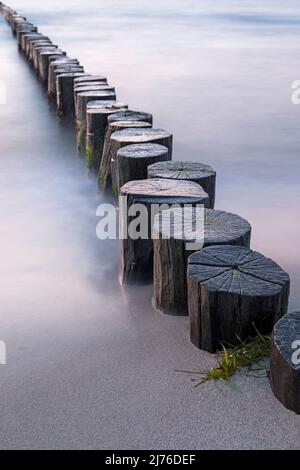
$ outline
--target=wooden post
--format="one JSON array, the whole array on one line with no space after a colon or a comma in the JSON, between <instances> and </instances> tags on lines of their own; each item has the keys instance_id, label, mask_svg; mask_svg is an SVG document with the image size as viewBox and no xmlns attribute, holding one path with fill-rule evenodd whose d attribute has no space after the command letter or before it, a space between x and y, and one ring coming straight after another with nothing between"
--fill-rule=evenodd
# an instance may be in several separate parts
<instances>
[{"instance_id":1,"label":"wooden post","mask_svg":"<svg viewBox=\"0 0 300 470\"><path fill-rule=\"evenodd\" d=\"M86 116L87 104L92 101L116 101L116 93L112 91L102 90L97 91L89 91L78 93L76 100L75 116L76 116L77 142L77 146L78 152L84 155L86 148Z\"/></svg>"},{"instance_id":2,"label":"wooden post","mask_svg":"<svg viewBox=\"0 0 300 470\"><path fill-rule=\"evenodd\" d=\"M46 45L50 45L52 44L50 40L49 39L42 36L41 37L29 39L25 42L24 46L25 48L24 53L29 62L33 62L32 56L33 52L32 52L34 47L42 46Z\"/></svg>"},{"instance_id":3,"label":"wooden post","mask_svg":"<svg viewBox=\"0 0 300 470\"><path fill-rule=\"evenodd\" d=\"M102 154L105 132L107 125L108 117L113 113L119 112L121 110L126 110L128 106L124 103L113 101L91 101L87 104L86 119L86 152L87 166L92 169L98 172Z\"/></svg>"},{"instance_id":4,"label":"wooden post","mask_svg":"<svg viewBox=\"0 0 300 470\"><path fill-rule=\"evenodd\" d=\"M215 193L216 173L211 166L199 162L183 161L170 161L166 162L156 163L148 167L148 178L161 178L183 180L193 181L201 185L205 191L209 194L210 200L210 208L214 208L215 198Z\"/></svg>"},{"instance_id":5,"label":"wooden post","mask_svg":"<svg viewBox=\"0 0 300 470\"><path fill-rule=\"evenodd\" d=\"M235 345L240 339L244 340L258 331L263 334L269 333L278 319L287 311L290 281L288 274L284 271L273 261L256 252L244 247L225 245L206 247L190 256L188 262L188 302L190 321L191 342L199 348L213 353L223 343Z\"/></svg>"},{"instance_id":6,"label":"wooden post","mask_svg":"<svg viewBox=\"0 0 300 470\"><path fill-rule=\"evenodd\" d=\"M170 159L168 148L162 145L154 143L147 143L145 144L134 144L123 147L117 153L117 162L116 167L117 175L118 193L119 195L120 188L130 181L146 179L147 177L147 166L160 161L165 161ZM133 122L137 128L141 124L148 124L144 127L151 127L151 124L140 121Z\"/></svg>"},{"instance_id":7,"label":"wooden post","mask_svg":"<svg viewBox=\"0 0 300 470\"><path fill-rule=\"evenodd\" d=\"M121 196L126 197L128 211L123 211L124 203L120 207L121 226L128 228L125 231L127 238L121 240L120 280L122 284L130 284L140 282L148 282L152 279L153 269L153 245L152 234L153 220L160 207L159 205L166 204L168 205L177 204L181 206L185 204L193 204L191 205L203 204L207 207L210 198L198 184L186 181L180 181L157 179L147 179L128 182L121 188L120 192ZM130 208L135 204L139 204L138 209L140 212L141 205L144 209L146 220L144 217L140 225L141 238L136 238L131 232L132 224L137 216L130 214Z\"/></svg>"},{"instance_id":8,"label":"wooden post","mask_svg":"<svg viewBox=\"0 0 300 470\"><path fill-rule=\"evenodd\" d=\"M130 128L138 128L142 129L147 128L151 128L151 124L141 121L116 121L114 122L113 122L108 125L109 129L109 131L108 132L112 134L117 131ZM99 173L102 155L102 152L101 155L99 159L99 162L97 162L97 168L94 169ZM116 169L116 165L115 162L111 162L114 166L113 171L114 169L114 173L115 181L117 181ZM116 185L116 192L113 194L116 198L118 194L118 189Z\"/></svg>"},{"instance_id":9,"label":"wooden post","mask_svg":"<svg viewBox=\"0 0 300 470\"><path fill-rule=\"evenodd\" d=\"M55 77L53 81L51 81L52 85L51 85L53 90L55 90L55 96L57 96L57 83L58 79L61 75L70 74L80 74L84 75L85 74L83 66L75 64L64 64L66 65L61 65L54 69L54 77ZM73 115L75 111L74 97L73 98ZM72 88L73 89L74 84L73 82Z\"/></svg>"},{"instance_id":10,"label":"wooden post","mask_svg":"<svg viewBox=\"0 0 300 470\"><path fill-rule=\"evenodd\" d=\"M88 92L109 91L115 93L115 87L109 85L105 83L97 82L92 82L94 83L90 85L74 86L74 96L75 110L77 107L77 95L80 93Z\"/></svg>"},{"instance_id":11,"label":"wooden post","mask_svg":"<svg viewBox=\"0 0 300 470\"><path fill-rule=\"evenodd\" d=\"M47 86L48 82L48 79L49 61L57 59L63 56L63 52L58 49L57 49L54 54L53 51L42 51L39 55L39 68L38 70L41 81Z\"/></svg>"},{"instance_id":12,"label":"wooden post","mask_svg":"<svg viewBox=\"0 0 300 470\"><path fill-rule=\"evenodd\" d=\"M26 39L37 39L42 37L42 34L37 32L23 32L25 33L20 33L20 49L24 52L25 50Z\"/></svg>"},{"instance_id":13,"label":"wooden post","mask_svg":"<svg viewBox=\"0 0 300 470\"><path fill-rule=\"evenodd\" d=\"M51 44L47 44L49 45L37 45L39 46L33 48L33 66L37 75L39 76L39 67L40 53L43 52L52 52L53 54L57 51L57 47Z\"/></svg>"},{"instance_id":14,"label":"wooden post","mask_svg":"<svg viewBox=\"0 0 300 470\"><path fill-rule=\"evenodd\" d=\"M203 246L220 245L233 245L250 246L251 226L246 220L237 215L219 210L205 209L202 220L201 215L195 209L183 211L175 208L161 212L155 217L154 227L157 237L154 241L154 304L156 308L166 314L179 315L187 315L188 311L186 271L187 273L187 261L190 254L203 247L197 245L197 241L203 239Z\"/></svg>"},{"instance_id":15,"label":"wooden post","mask_svg":"<svg viewBox=\"0 0 300 470\"><path fill-rule=\"evenodd\" d=\"M24 34L34 33L38 33L38 28L33 26L32 27L26 26L23 27L18 29L17 32L17 42L18 48L21 48L21 39Z\"/></svg>"},{"instance_id":16,"label":"wooden post","mask_svg":"<svg viewBox=\"0 0 300 470\"><path fill-rule=\"evenodd\" d=\"M300 311L296 311L285 315L276 323L273 330L271 351L270 360L270 381L273 392L278 400L288 409L300 415Z\"/></svg>"},{"instance_id":17,"label":"wooden post","mask_svg":"<svg viewBox=\"0 0 300 470\"><path fill-rule=\"evenodd\" d=\"M101 101L105 101L110 100L108 101L116 100L116 94L112 91L107 91L103 90L93 92L93 91L82 92L77 95L76 106L76 117L77 129L82 130L85 134L86 124L86 107L88 102L91 101L97 100Z\"/></svg>"},{"instance_id":18,"label":"wooden post","mask_svg":"<svg viewBox=\"0 0 300 470\"><path fill-rule=\"evenodd\" d=\"M112 188L114 196L117 196L118 192L118 187L116 167L116 159L118 150L127 145L143 143L157 143L166 146L169 151L169 158L172 159L172 147L173 135L163 129L153 128L128 128L123 130L115 132L111 135L111 155L110 159L111 163L111 172Z\"/></svg>"},{"instance_id":19,"label":"wooden post","mask_svg":"<svg viewBox=\"0 0 300 470\"><path fill-rule=\"evenodd\" d=\"M115 132L115 126L108 125L105 134L102 156L100 166L98 183L101 193L106 191L110 181L110 177L111 139L110 139L113 132ZM108 118L108 124L119 121L141 121L150 123L152 125L153 121L153 117L150 113L128 110L120 111L110 115Z\"/></svg>"},{"instance_id":20,"label":"wooden post","mask_svg":"<svg viewBox=\"0 0 300 470\"><path fill-rule=\"evenodd\" d=\"M26 41L25 48L25 54L31 64L33 65L33 57L34 49L37 47L41 46L50 45L52 44L50 40L48 38L40 37L42 38L38 38L28 39L30 40Z\"/></svg>"},{"instance_id":21,"label":"wooden post","mask_svg":"<svg viewBox=\"0 0 300 470\"><path fill-rule=\"evenodd\" d=\"M49 65L48 80L48 93L49 97L56 97L56 72L64 70L64 71L69 71L69 70L74 71L73 67L78 66L79 66L79 61L76 59L72 59L67 57L62 59L57 59L53 61L51 61ZM75 70L78 71L83 71L83 67L79 70ZM67 69L65 68L63 69L60 67L67 67Z\"/></svg>"},{"instance_id":22,"label":"wooden post","mask_svg":"<svg viewBox=\"0 0 300 470\"><path fill-rule=\"evenodd\" d=\"M56 79L57 101L57 109L60 116L74 116L74 98L73 87L74 79L80 76L85 76L84 72L71 72L69 73L64 73L57 75Z\"/></svg>"}]
</instances>

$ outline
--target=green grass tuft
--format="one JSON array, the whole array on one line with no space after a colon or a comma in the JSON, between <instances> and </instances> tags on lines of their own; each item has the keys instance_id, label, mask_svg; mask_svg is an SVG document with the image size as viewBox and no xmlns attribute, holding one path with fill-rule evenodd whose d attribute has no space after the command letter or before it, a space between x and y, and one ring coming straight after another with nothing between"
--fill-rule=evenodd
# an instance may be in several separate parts
<instances>
[{"instance_id":1,"label":"green grass tuft","mask_svg":"<svg viewBox=\"0 0 300 470\"><path fill-rule=\"evenodd\" d=\"M78 132L77 130L77 151L81 153L83 153L85 150L85 133L81 128Z\"/></svg>"},{"instance_id":2,"label":"green grass tuft","mask_svg":"<svg viewBox=\"0 0 300 470\"><path fill-rule=\"evenodd\" d=\"M119 197L118 196L118 189L114 184L112 187L112 193L115 198Z\"/></svg>"},{"instance_id":3,"label":"green grass tuft","mask_svg":"<svg viewBox=\"0 0 300 470\"><path fill-rule=\"evenodd\" d=\"M270 337L260 334L255 327L254 327L258 335L243 342L238 336L238 345L226 347L223 343L221 352L217 353L218 359L218 365L205 372L197 371L177 371L186 373L202 375L202 378L194 385L196 387L210 380L218 380L230 386L229 380L236 372L243 368L246 368L248 372L256 370L262 370L266 368L260 364L263 359L268 358L270 353L271 341ZM255 370L253 367L254 365L258 366Z\"/></svg>"}]
</instances>

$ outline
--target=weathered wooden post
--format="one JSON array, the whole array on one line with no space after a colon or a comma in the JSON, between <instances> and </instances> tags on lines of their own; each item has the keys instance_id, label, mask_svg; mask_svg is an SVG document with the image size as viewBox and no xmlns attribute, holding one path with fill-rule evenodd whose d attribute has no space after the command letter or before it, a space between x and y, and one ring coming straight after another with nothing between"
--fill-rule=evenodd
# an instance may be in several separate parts
<instances>
[{"instance_id":1,"label":"weathered wooden post","mask_svg":"<svg viewBox=\"0 0 300 470\"><path fill-rule=\"evenodd\" d=\"M18 28L17 33L16 35L18 48L21 48L21 39L24 34L34 33L38 33L38 28L34 26L25 26Z\"/></svg>"},{"instance_id":2,"label":"weathered wooden post","mask_svg":"<svg viewBox=\"0 0 300 470\"><path fill-rule=\"evenodd\" d=\"M203 247L214 245L233 245L250 246L251 226L246 220L237 215L223 211L208 209L197 213L197 209L179 209L174 208L158 213L155 218L154 229L157 236L154 240L154 294L153 298L155 307L164 313L174 315L188 315L187 282L186 276L189 255ZM197 245L197 240L201 246Z\"/></svg>"},{"instance_id":3,"label":"weathered wooden post","mask_svg":"<svg viewBox=\"0 0 300 470\"><path fill-rule=\"evenodd\" d=\"M77 109L77 95L81 93L88 92L109 91L115 93L115 87L111 86L106 83L98 82L92 82L92 84L87 85L84 83L80 86L78 85L74 86L74 99L75 109Z\"/></svg>"},{"instance_id":4,"label":"weathered wooden post","mask_svg":"<svg viewBox=\"0 0 300 470\"><path fill-rule=\"evenodd\" d=\"M210 200L210 208L214 208L215 198L216 172L211 166L202 163L189 161L170 161L166 162L156 163L148 167L148 178L163 178L172 179L193 181L201 185L205 191L209 194Z\"/></svg>"},{"instance_id":5,"label":"weathered wooden post","mask_svg":"<svg viewBox=\"0 0 300 470\"><path fill-rule=\"evenodd\" d=\"M54 53L57 51L57 47L54 45L50 44L46 45L39 45L34 47L33 50L33 66L36 73L39 77L39 59L40 53L46 51Z\"/></svg>"},{"instance_id":6,"label":"weathered wooden post","mask_svg":"<svg viewBox=\"0 0 300 470\"><path fill-rule=\"evenodd\" d=\"M31 64L32 66L33 64L33 57L34 49L41 46L52 45L52 42L47 38L42 36L39 38L30 38L26 41L24 46L26 51L25 54Z\"/></svg>"},{"instance_id":7,"label":"weathered wooden post","mask_svg":"<svg viewBox=\"0 0 300 470\"><path fill-rule=\"evenodd\" d=\"M45 86L47 86L48 82L48 77L49 63L51 60L55 60L65 55L64 54L61 50L57 49L54 54L53 51L42 51L39 55L39 64L38 71L39 77ZM83 67L82 70L83 72Z\"/></svg>"},{"instance_id":8,"label":"weathered wooden post","mask_svg":"<svg viewBox=\"0 0 300 470\"><path fill-rule=\"evenodd\" d=\"M125 110L113 114L108 117L108 125L105 134L102 156L100 166L98 183L100 191L105 192L107 188L110 175L111 141L110 139L113 132L115 132L115 126L110 126L109 124L114 122L121 121L141 121L150 123L152 126L153 120L152 114L144 112L135 111L129 110Z\"/></svg>"},{"instance_id":9,"label":"weathered wooden post","mask_svg":"<svg viewBox=\"0 0 300 470\"><path fill-rule=\"evenodd\" d=\"M17 29L22 25L30 24L25 20L27 19L23 16L16 14L18 15L14 15L11 22L11 27L13 35L16 36Z\"/></svg>"},{"instance_id":10,"label":"weathered wooden post","mask_svg":"<svg viewBox=\"0 0 300 470\"><path fill-rule=\"evenodd\" d=\"M225 343L233 345L239 342L239 338L243 341L258 331L263 334L269 333L278 319L287 311L290 284L289 275L278 266L275 262L259 253L241 246L219 245L206 247L190 256L188 262L188 302L190 321L190 334L192 343L199 348L213 353Z\"/></svg>"},{"instance_id":11,"label":"weathered wooden post","mask_svg":"<svg viewBox=\"0 0 300 470\"><path fill-rule=\"evenodd\" d=\"M42 35L38 37L29 38L26 40L24 40L24 53L28 61L32 62L32 51L33 47L37 47L41 45L52 45L52 43L49 38L45 37Z\"/></svg>"},{"instance_id":12,"label":"weathered wooden post","mask_svg":"<svg viewBox=\"0 0 300 470\"><path fill-rule=\"evenodd\" d=\"M111 170L112 190L114 195L117 196L118 192L118 184L116 176L117 175L116 166L116 159L118 150L127 145L143 143L157 143L166 146L169 151L169 157L172 158L172 149L173 135L163 129L155 128L128 128L114 133L110 137L111 145L110 149L111 151L111 155L110 159L111 163Z\"/></svg>"},{"instance_id":13,"label":"weathered wooden post","mask_svg":"<svg viewBox=\"0 0 300 470\"><path fill-rule=\"evenodd\" d=\"M69 73L61 73L56 76L57 104L57 109L60 116L74 116L74 92L73 87L74 79L81 76L83 76L86 74L83 72L71 72Z\"/></svg>"},{"instance_id":14,"label":"weathered wooden post","mask_svg":"<svg viewBox=\"0 0 300 470\"><path fill-rule=\"evenodd\" d=\"M142 121L135 121L126 120L122 121L114 121L108 124L108 134L112 135L116 132L132 128L133 129L148 129L152 128L152 124ZM111 156L110 165L110 172L112 183L112 191L115 198L117 198L119 194L119 190L120 186L118 178L117 161L117 157L118 151L116 154ZM114 143L112 143L111 150L113 147Z\"/></svg>"},{"instance_id":15,"label":"weathered wooden post","mask_svg":"<svg viewBox=\"0 0 300 470\"><path fill-rule=\"evenodd\" d=\"M278 400L287 408L300 415L300 311L296 311L285 315L276 323L273 330L270 360L270 381L273 392Z\"/></svg>"},{"instance_id":16,"label":"weathered wooden post","mask_svg":"<svg viewBox=\"0 0 300 470\"><path fill-rule=\"evenodd\" d=\"M123 147L117 153L117 163L116 167L117 173L118 195L121 188L129 181L147 179L147 171L148 165L151 165L159 161L166 161L170 159L170 156L168 148L162 145L154 143L146 143L144 144L134 144ZM137 127L142 121L132 122ZM144 127L150 127L152 124L145 123L149 125ZM113 122L109 125L115 124Z\"/></svg>"},{"instance_id":17,"label":"weathered wooden post","mask_svg":"<svg viewBox=\"0 0 300 470\"><path fill-rule=\"evenodd\" d=\"M77 140L77 147L79 152L85 152L86 142L86 109L88 102L93 101L116 101L116 95L114 91L102 90L97 91L89 91L81 92L77 94L76 103L76 113L75 111L76 118Z\"/></svg>"},{"instance_id":18,"label":"weathered wooden post","mask_svg":"<svg viewBox=\"0 0 300 470\"><path fill-rule=\"evenodd\" d=\"M105 132L107 126L108 118L111 114L119 112L121 110L125 110L129 107L125 103L113 101L91 101L87 104L86 119L86 158L88 167L98 172L102 154Z\"/></svg>"},{"instance_id":19,"label":"weathered wooden post","mask_svg":"<svg viewBox=\"0 0 300 470\"><path fill-rule=\"evenodd\" d=\"M122 231L121 238L120 275L120 280L122 284L128 284L140 282L147 282L152 279L153 271L153 249L152 230L154 217L159 210L161 205L165 208L173 204L177 204L181 206L185 204L190 204L194 205L203 204L207 207L209 202L209 198L207 194L198 184L186 181L180 181L157 179L147 179L128 182L121 188L120 193L123 197L120 206L120 216ZM134 233L134 228L140 233Z\"/></svg>"},{"instance_id":20,"label":"weathered wooden post","mask_svg":"<svg viewBox=\"0 0 300 470\"><path fill-rule=\"evenodd\" d=\"M28 32L24 31L26 32L20 32L20 47L21 51L25 51L26 40L31 39L37 39L42 37L43 36L41 33L35 32Z\"/></svg>"},{"instance_id":21,"label":"weathered wooden post","mask_svg":"<svg viewBox=\"0 0 300 470\"><path fill-rule=\"evenodd\" d=\"M57 59L49 63L48 78L48 93L49 97L56 97L56 72L59 71L70 71L68 70L74 71L73 67L79 66L79 62L77 59L73 59L68 57L66 57L62 59ZM83 67L82 66L80 70L76 69L75 71L83 71Z\"/></svg>"},{"instance_id":22,"label":"weathered wooden post","mask_svg":"<svg viewBox=\"0 0 300 470\"><path fill-rule=\"evenodd\" d=\"M76 107L76 118L77 128L83 130L85 133L86 125L86 107L88 102L97 100L100 101L108 101L116 100L116 94L112 91L100 90L95 92L91 91L82 92L77 94Z\"/></svg>"}]
</instances>

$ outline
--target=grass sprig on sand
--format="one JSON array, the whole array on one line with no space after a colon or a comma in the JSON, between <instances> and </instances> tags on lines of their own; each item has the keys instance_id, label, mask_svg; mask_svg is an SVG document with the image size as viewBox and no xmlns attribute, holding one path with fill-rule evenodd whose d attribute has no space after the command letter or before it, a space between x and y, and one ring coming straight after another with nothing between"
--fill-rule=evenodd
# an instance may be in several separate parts
<instances>
[{"instance_id":1,"label":"grass sprig on sand","mask_svg":"<svg viewBox=\"0 0 300 470\"><path fill-rule=\"evenodd\" d=\"M203 377L194 385L196 387L210 380L218 380L228 385L229 385L229 379L238 371L243 368L246 368L248 372L255 370L262 370L265 368L259 363L264 359L269 357L270 352L271 340L269 336L262 335L256 329L257 336L246 341L241 340L238 336L238 346L226 346L222 343L222 350L217 354L218 358L218 365L205 372L197 371L177 371L200 375ZM256 365L259 366L255 369L252 367Z\"/></svg>"}]
</instances>

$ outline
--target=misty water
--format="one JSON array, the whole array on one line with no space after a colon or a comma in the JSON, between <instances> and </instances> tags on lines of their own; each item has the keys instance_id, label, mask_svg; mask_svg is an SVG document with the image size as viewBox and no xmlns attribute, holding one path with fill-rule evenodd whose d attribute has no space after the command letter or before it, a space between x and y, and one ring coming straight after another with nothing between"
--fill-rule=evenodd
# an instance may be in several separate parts
<instances>
[{"instance_id":1,"label":"misty water","mask_svg":"<svg viewBox=\"0 0 300 470\"><path fill-rule=\"evenodd\" d=\"M88 175L84 163L77 154L73 128L59 121L34 73L18 50L9 27L0 17L0 82L6 86L7 100L0 109L0 337L7 344L7 365L0 368L0 448L250 448L299 448L299 419L280 405L271 393L267 379L239 376L235 380L241 393L210 383L194 390L187 375L175 373L175 369L207 369L214 364L213 357L189 344L187 318L173 318L154 311L151 305L151 286L122 289L118 282L118 241L99 241L96 236L96 209L101 200L97 193L95 178ZM245 217L252 225L252 247L277 261L291 276L290 311L300 306L299 202L300 105L291 104L291 83L300 78L300 10L298 1L183 1L134 0L41 2L16 0L9 4L30 20L72 57L77 57L88 72L107 76L110 84L116 87L118 99L129 104L130 108L153 113L155 126L165 128L174 134L174 159L194 160L210 164L217 170L216 208L230 211Z\"/></svg>"}]
</instances>

